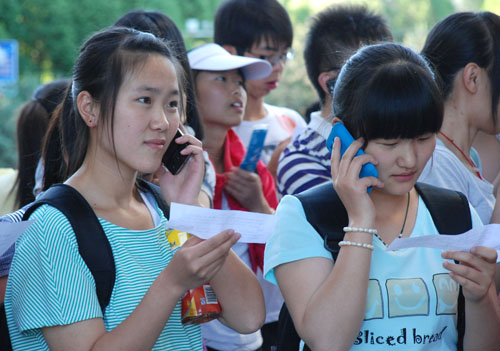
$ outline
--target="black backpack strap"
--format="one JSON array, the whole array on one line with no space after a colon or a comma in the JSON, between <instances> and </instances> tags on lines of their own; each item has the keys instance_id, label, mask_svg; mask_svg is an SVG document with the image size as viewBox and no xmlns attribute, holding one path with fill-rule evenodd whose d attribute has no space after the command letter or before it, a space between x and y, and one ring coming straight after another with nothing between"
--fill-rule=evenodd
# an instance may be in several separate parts
<instances>
[{"instance_id":1,"label":"black backpack strap","mask_svg":"<svg viewBox=\"0 0 500 351\"><path fill-rule=\"evenodd\" d=\"M169 216L169 207L162 194L161 188L158 186L142 179L137 179L137 186L141 191L150 192L154 197L159 207L162 211L164 215L168 220Z\"/></svg>"},{"instance_id":2,"label":"black backpack strap","mask_svg":"<svg viewBox=\"0 0 500 351\"><path fill-rule=\"evenodd\" d=\"M342 202L333 187L332 182L328 182L309 189L295 196L300 200L306 216L307 220L324 240L325 248L332 253L333 259L336 259L340 249L338 243L343 240L344 234L343 228L348 224L348 215Z\"/></svg>"},{"instance_id":3,"label":"black backpack strap","mask_svg":"<svg viewBox=\"0 0 500 351\"><path fill-rule=\"evenodd\" d=\"M425 203L433 219L435 225L439 233L455 235L464 233L472 228L472 222L469 203L465 195L459 192L436 187L425 183L417 183L415 187L417 191ZM457 325L458 337L457 350L463 350L463 342L465 331L465 300L460 286L457 309Z\"/></svg>"},{"instance_id":4,"label":"black backpack strap","mask_svg":"<svg viewBox=\"0 0 500 351\"><path fill-rule=\"evenodd\" d=\"M11 351L12 347L8 329L6 315L4 303L2 302L0 305L0 349L6 351Z\"/></svg>"},{"instance_id":5,"label":"black backpack strap","mask_svg":"<svg viewBox=\"0 0 500 351\"><path fill-rule=\"evenodd\" d=\"M114 286L116 273L113 255L110 244L98 219L93 210L83 196L74 188L64 184L56 184L51 187L40 196L26 212L23 217L23 221L27 219L40 205L47 204L60 210L69 221L74 231L78 246L79 252L94 278L96 286L96 290L100 306L103 312L109 303L112 291Z\"/></svg>"},{"instance_id":6,"label":"black backpack strap","mask_svg":"<svg viewBox=\"0 0 500 351\"><path fill-rule=\"evenodd\" d=\"M344 234L343 229L348 223L348 215L342 203L331 182L328 182L309 189L299 194L293 195L300 200L308 221L323 239L325 248L332 254L333 259L336 259L340 249L338 243L343 240ZM297 333L292 319L285 302L281 309L278 322L277 351L299 350L300 337ZM310 350L306 344L304 350Z\"/></svg>"},{"instance_id":7,"label":"black backpack strap","mask_svg":"<svg viewBox=\"0 0 500 351\"><path fill-rule=\"evenodd\" d=\"M286 303L283 303L282 307L279 314L276 339L276 347L277 351L299 350L300 343L301 339L297 332L292 318L288 310Z\"/></svg>"},{"instance_id":8,"label":"black backpack strap","mask_svg":"<svg viewBox=\"0 0 500 351\"><path fill-rule=\"evenodd\" d=\"M415 187L417 191L422 198L428 209L439 232L445 234L462 234L472 228L472 222L469 203L465 195L459 192L437 187L423 183L417 183Z\"/></svg>"}]
</instances>

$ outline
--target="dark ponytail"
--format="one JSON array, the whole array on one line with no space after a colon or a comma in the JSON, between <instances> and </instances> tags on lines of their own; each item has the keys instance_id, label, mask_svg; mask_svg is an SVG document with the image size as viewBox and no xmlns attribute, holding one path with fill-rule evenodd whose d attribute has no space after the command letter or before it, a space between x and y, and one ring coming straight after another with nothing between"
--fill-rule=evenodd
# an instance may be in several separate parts
<instances>
[{"instance_id":1,"label":"dark ponytail","mask_svg":"<svg viewBox=\"0 0 500 351\"><path fill-rule=\"evenodd\" d=\"M440 79L440 87L445 100L449 97L453 88L453 83L457 73L469 63L474 63L487 71L491 85L492 107L492 114L495 122L497 118L497 108L500 92L500 17L490 12L481 12L477 13L467 12L459 12L446 17L435 25L427 36L422 52Z\"/></svg>"}]
</instances>

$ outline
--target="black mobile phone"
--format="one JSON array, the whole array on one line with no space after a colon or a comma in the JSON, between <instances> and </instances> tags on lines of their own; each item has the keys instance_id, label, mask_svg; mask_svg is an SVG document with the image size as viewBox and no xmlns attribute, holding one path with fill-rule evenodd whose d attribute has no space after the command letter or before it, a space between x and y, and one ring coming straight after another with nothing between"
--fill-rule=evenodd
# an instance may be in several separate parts
<instances>
[{"instance_id":1,"label":"black mobile phone","mask_svg":"<svg viewBox=\"0 0 500 351\"><path fill-rule=\"evenodd\" d=\"M189 143L179 144L175 143L175 139L182 136L183 134L180 129L178 129L174 138L171 142L163 156L162 161L165 166L169 172L175 175L179 173L187 162L190 156L191 155L182 155L180 152L189 145Z\"/></svg>"}]
</instances>

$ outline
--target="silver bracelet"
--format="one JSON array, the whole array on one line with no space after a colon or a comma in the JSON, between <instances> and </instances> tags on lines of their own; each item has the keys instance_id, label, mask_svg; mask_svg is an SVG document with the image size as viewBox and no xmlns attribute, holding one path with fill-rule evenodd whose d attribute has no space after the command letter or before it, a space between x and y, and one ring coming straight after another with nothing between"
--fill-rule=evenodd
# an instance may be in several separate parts
<instances>
[{"instance_id":1,"label":"silver bracelet","mask_svg":"<svg viewBox=\"0 0 500 351\"><path fill-rule=\"evenodd\" d=\"M378 233L376 229L367 228L353 227L344 227L343 230L345 232L363 232L371 234L376 234Z\"/></svg>"},{"instance_id":2,"label":"silver bracelet","mask_svg":"<svg viewBox=\"0 0 500 351\"><path fill-rule=\"evenodd\" d=\"M345 246L355 246L365 248L373 251L374 250L374 246L371 244L363 243L348 241L342 241L338 244L340 247Z\"/></svg>"}]
</instances>

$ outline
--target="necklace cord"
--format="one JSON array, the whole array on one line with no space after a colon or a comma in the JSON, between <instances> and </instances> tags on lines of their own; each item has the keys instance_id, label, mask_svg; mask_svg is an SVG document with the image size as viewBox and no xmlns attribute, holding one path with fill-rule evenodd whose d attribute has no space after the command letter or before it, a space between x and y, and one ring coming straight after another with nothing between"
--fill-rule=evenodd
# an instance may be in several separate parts
<instances>
[{"instance_id":1,"label":"necklace cord","mask_svg":"<svg viewBox=\"0 0 500 351\"><path fill-rule=\"evenodd\" d=\"M404 219L402 227L400 233L398 237L401 238L404 230L408 214L409 210L410 200L410 192L408 192L408 194L407 205Z\"/></svg>"},{"instance_id":2,"label":"necklace cord","mask_svg":"<svg viewBox=\"0 0 500 351\"><path fill-rule=\"evenodd\" d=\"M398 234L398 238L402 238L404 228L405 228L407 218L409 210L410 200L410 192L408 192L407 201L407 205L404 219L402 227L400 233ZM376 236L386 247L387 245L377 233L374 233L375 237Z\"/></svg>"},{"instance_id":3,"label":"necklace cord","mask_svg":"<svg viewBox=\"0 0 500 351\"><path fill-rule=\"evenodd\" d=\"M453 139L450 138L441 131L439 132L449 143L450 141L451 145L455 147L466 160L469 164L472 168L473 167L475 173L479 179L483 180L483 179L478 169L478 168L474 162L470 157L466 155L464 151L457 145L456 144Z\"/></svg>"}]
</instances>

